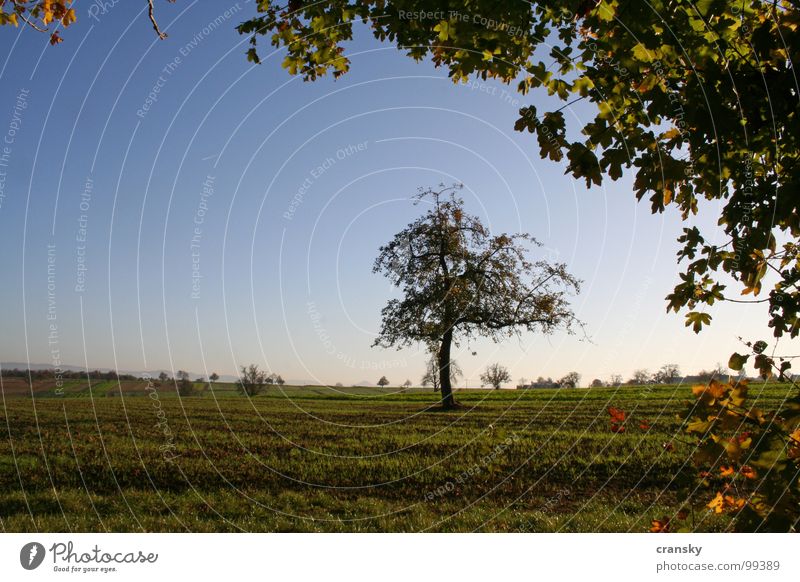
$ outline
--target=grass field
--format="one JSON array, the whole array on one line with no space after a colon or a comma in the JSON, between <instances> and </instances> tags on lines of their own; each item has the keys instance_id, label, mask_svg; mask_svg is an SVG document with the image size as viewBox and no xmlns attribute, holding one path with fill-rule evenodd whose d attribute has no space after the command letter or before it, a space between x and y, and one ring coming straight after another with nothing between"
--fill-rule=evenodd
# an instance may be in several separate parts
<instances>
[{"instance_id":1,"label":"grass field","mask_svg":"<svg viewBox=\"0 0 800 582\"><path fill-rule=\"evenodd\" d=\"M178 398L170 386L146 393L144 383L127 383L121 395L115 381L88 387L76 381L64 386L64 397L54 397L52 386L15 390L4 384L0 421L0 525L3 531L461 531L517 532L522 531L647 531L651 519L676 512L679 506L672 477L688 456L682 444L669 451L664 447L680 429L677 416L691 398L689 386L674 386L512 391L469 390L456 393L464 408L448 413L435 411L436 395L416 389L399 395L393 389L304 387L274 388L250 400L223 385L194 397ZM606 409L613 404L646 418L654 425L648 432L611 433ZM776 408L788 389L781 385L752 386L751 393L766 408ZM701 532L725 529L723 517L698 514L695 527Z\"/></svg>"}]
</instances>

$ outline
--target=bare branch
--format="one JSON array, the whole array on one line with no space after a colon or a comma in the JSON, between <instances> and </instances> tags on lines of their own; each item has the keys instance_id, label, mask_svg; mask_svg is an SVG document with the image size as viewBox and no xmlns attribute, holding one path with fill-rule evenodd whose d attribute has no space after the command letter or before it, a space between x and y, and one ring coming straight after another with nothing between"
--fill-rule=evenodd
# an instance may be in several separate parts
<instances>
[{"instance_id":1,"label":"bare branch","mask_svg":"<svg viewBox=\"0 0 800 582\"><path fill-rule=\"evenodd\" d=\"M168 35L164 32L161 31L159 26L155 18L154 9L154 4L153 0L148 0L149 6L149 18L152 24L154 29L158 35L161 40L166 39Z\"/></svg>"}]
</instances>

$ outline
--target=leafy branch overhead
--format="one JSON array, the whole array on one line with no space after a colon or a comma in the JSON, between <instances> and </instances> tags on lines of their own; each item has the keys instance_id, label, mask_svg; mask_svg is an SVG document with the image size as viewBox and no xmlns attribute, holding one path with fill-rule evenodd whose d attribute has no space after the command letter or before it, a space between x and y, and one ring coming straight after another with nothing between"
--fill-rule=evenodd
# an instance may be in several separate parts
<instances>
[{"instance_id":1,"label":"leafy branch overhead","mask_svg":"<svg viewBox=\"0 0 800 582\"><path fill-rule=\"evenodd\" d=\"M705 309L719 301L765 302L774 336L800 334L800 256L799 249L800 128L795 67L800 51L800 3L796 0L699 0L695 2L622 0L544 0L532 4L518 0L474 0L468 3L433 4L428 0L288 0L288 4L260 0L252 17L238 25L238 32L249 37L248 60L259 63L264 40L282 55L285 70L312 81L330 72L336 78L351 69L344 45L353 38L354 23L369 29L377 40L389 42L415 60L429 59L458 83L477 77L514 85L523 96L546 94L564 104L540 113L532 103L521 108L514 129L536 135L539 155L565 166L565 171L590 186L631 175L636 199L647 199L654 214L674 207L687 222L703 201L715 201L719 229L703 230L687 225L680 238L681 281L667 297L668 310L686 311L686 325L698 332L712 321ZM69 25L76 17L69 0L5 0L0 3L0 24L27 24L38 29ZM579 101L593 113L585 123L569 127L563 111ZM51 42L61 41L56 27Z\"/></svg>"},{"instance_id":2,"label":"leafy branch overhead","mask_svg":"<svg viewBox=\"0 0 800 582\"><path fill-rule=\"evenodd\" d=\"M59 33L59 28L67 28L77 20L77 16L71 0L0 0L0 25L27 26L39 32L50 34L49 41L52 46L64 41ZM162 31L155 17L155 11L154 0L146 0L148 9L148 17L154 30L161 39L167 38L167 34ZM166 0L172 4L177 0Z\"/></svg>"},{"instance_id":3,"label":"leafy branch overhead","mask_svg":"<svg viewBox=\"0 0 800 582\"><path fill-rule=\"evenodd\" d=\"M535 2L480 0L439 10L424 0L326 2L290 2L284 7L268 1L258 3L258 15L239 26L239 32L251 36L250 59L259 63L258 42L264 36L272 46L285 50L284 68L311 81L331 71L335 78L350 70L342 43L352 39L354 21L369 27L377 40L392 42L409 56L446 68L454 82L464 82L474 76L514 84L523 96L537 89L564 102L564 107L540 114L532 104L522 108L514 129L536 134L540 156L564 164L567 172L593 186L632 173L636 199L648 199L654 214L674 206L685 220L697 212L701 200L719 200L719 223L726 241L717 245L718 236L688 226L683 232L678 259L685 264L680 283L668 297L668 310L688 310L686 324L697 332L712 321L701 309L721 300L769 303L769 323L776 336L798 334L800 259L796 242L800 231L797 190L800 186L798 98L794 69L800 43L800 4L792 0L762 1L756 0L679 2L626 0L556 0ZM571 133L561 110L579 100L594 105L595 116ZM734 277L737 289L727 290L722 274ZM765 276L771 271L777 276L770 289L764 289Z\"/></svg>"}]
</instances>

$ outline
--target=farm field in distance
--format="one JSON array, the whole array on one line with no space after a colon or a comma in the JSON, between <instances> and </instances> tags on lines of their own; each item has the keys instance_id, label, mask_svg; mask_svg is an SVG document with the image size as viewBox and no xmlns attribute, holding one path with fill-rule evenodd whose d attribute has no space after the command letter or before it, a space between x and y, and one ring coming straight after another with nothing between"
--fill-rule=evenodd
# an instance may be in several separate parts
<instances>
[{"instance_id":1,"label":"farm field in distance","mask_svg":"<svg viewBox=\"0 0 800 582\"><path fill-rule=\"evenodd\" d=\"M124 382L122 397L117 382L93 383L91 395L85 382L66 381L63 397L52 397L52 385L34 385L35 399L12 382L4 381L0 419L0 525L4 532L39 531L347 532L394 531L567 532L647 532L652 519L675 513L680 507L672 477L687 458L687 448L672 437L683 436L678 418L692 398L689 385L578 389L462 390L456 395L463 408L450 412L433 411L438 397L429 389L399 393L397 388L272 387L252 400L236 394L231 385L220 384L195 396L178 398L171 385L157 388L158 399L146 395L144 382ZM620 407L650 420L651 429L617 434L609 430L608 406ZM750 394L764 408L777 409L790 387L784 384L752 384ZM729 521L710 512L695 516L696 531L724 531Z\"/></svg>"}]
</instances>

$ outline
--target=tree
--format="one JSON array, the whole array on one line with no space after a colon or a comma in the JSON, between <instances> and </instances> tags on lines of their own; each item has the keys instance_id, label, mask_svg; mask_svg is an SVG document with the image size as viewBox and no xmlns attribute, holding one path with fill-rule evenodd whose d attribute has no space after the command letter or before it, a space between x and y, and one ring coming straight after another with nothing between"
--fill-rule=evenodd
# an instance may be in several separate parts
<instances>
[{"instance_id":1,"label":"tree","mask_svg":"<svg viewBox=\"0 0 800 582\"><path fill-rule=\"evenodd\" d=\"M647 369L636 369L633 373L630 383L634 385L645 385L651 383L652 376Z\"/></svg>"},{"instance_id":2,"label":"tree","mask_svg":"<svg viewBox=\"0 0 800 582\"><path fill-rule=\"evenodd\" d=\"M194 392L194 388L193 384L189 379L189 373L183 370L178 370L176 373L176 386L179 396L189 396Z\"/></svg>"},{"instance_id":3,"label":"tree","mask_svg":"<svg viewBox=\"0 0 800 582\"><path fill-rule=\"evenodd\" d=\"M219 375L215 372L213 372L209 377L209 382L212 383L217 382L219 379Z\"/></svg>"},{"instance_id":4,"label":"tree","mask_svg":"<svg viewBox=\"0 0 800 582\"><path fill-rule=\"evenodd\" d=\"M612 386L620 386L623 382L623 377L619 374L613 374L611 375L610 384Z\"/></svg>"},{"instance_id":5,"label":"tree","mask_svg":"<svg viewBox=\"0 0 800 582\"><path fill-rule=\"evenodd\" d=\"M432 12L429 0L360 0L287 4L269 0L258 3L258 15L237 26L240 33L252 37L247 59L258 63L257 42L265 35L274 47L285 49L284 68L311 81L331 70L335 78L351 67L342 45L352 39L354 21L364 23L378 40L391 42L417 62L429 57L436 66L446 67L453 82L460 83L475 77L516 84L523 97L533 90L545 91L565 104L540 114L532 104L521 108L514 129L536 135L540 156L565 166L567 172L591 186L632 173L636 199L648 198L654 214L673 206L687 222L703 200L713 201L720 214L716 223L724 232L701 233L699 226L684 227L677 259L685 264L680 282L668 297L668 309L686 312L686 324L698 333L712 318L701 308L717 301L768 302L769 323L775 336L800 334L800 216L796 194L800 181L800 134L793 48L800 44L800 4L793 0L767 0L641 3L633 1L546 0L535 2L476 0L463 10L451 10L431 19L413 16ZM580 99L592 104L597 115L570 129L563 110ZM759 298L767 271L779 274L766 298ZM728 293L722 279L728 276L736 282L734 292ZM491 27L479 16L493 14Z\"/></svg>"},{"instance_id":6,"label":"tree","mask_svg":"<svg viewBox=\"0 0 800 582\"><path fill-rule=\"evenodd\" d=\"M177 391L180 396L191 396L194 392L194 385L187 376L180 379L177 383Z\"/></svg>"},{"instance_id":7,"label":"tree","mask_svg":"<svg viewBox=\"0 0 800 582\"><path fill-rule=\"evenodd\" d=\"M603 381L599 379L595 378L591 383L590 386L593 387L602 387L605 385Z\"/></svg>"},{"instance_id":8,"label":"tree","mask_svg":"<svg viewBox=\"0 0 800 582\"><path fill-rule=\"evenodd\" d=\"M579 387L581 375L574 371L567 374L559 380L558 384L563 388L575 388Z\"/></svg>"},{"instance_id":9,"label":"tree","mask_svg":"<svg viewBox=\"0 0 800 582\"><path fill-rule=\"evenodd\" d=\"M568 301L568 294L579 291L579 281L567 272L564 264L552 264L543 260L533 262L527 261L525 243L538 244L526 234L492 236L478 218L465 213L462 200L454 196L455 187L421 190L416 202L430 202L430 208L380 249L373 271L382 273L402 290L403 299L391 299L383 309L381 328L374 344L385 347L411 345L419 341L438 346L437 355L443 408L454 408L450 370L452 345L461 339L478 336L486 336L496 341L524 330L551 333L560 328L570 331L576 320Z\"/></svg>"},{"instance_id":10,"label":"tree","mask_svg":"<svg viewBox=\"0 0 800 582\"><path fill-rule=\"evenodd\" d=\"M158 377L161 382L166 382L169 378L170 377L166 374L167 373L163 371L161 372L160 372Z\"/></svg>"},{"instance_id":11,"label":"tree","mask_svg":"<svg viewBox=\"0 0 800 582\"><path fill-rule=\"evenodd\" d=\"M492 386L495 389L499 389L502 383L507 382L511 380L511 376L508 369L498 363L495 363L488 366L485 371L480 377L481 381Z\"/></svg>"},{"instance_id":12,"label":"tree","mask_svg":"<svg viewBox=\"0 0 800 582\"><path fill-rule=\"evenodd\" d=\"M382 376L377 383L379 387L383 387L388 386L390 382L389 381L386 377L387 376Z\"/></svg>"},{"instance_id":13,"label":"tree","mask_svg":"<svg viewBox=\"0 0 800 582\"><path fill-rule=\"evenodd\" d=\"M240 370L240 377L237 386L237 390L241 393L249 397L255 396L264 390L267 378L267 373L260 370L256 364L251 364L248 366L242 366Z\"/></svg>"},{"instance_id":14,"label":"tree","mask_svg":"<svg viewBox=\"0 0 800 582\"><path fill-rule=\"evenodd\" d=\"M403 383L403 387L406 389L410 388L412 385L412 383L410 379L408 379Z\"/></svg>"},{"instance_id":15,"label":"tree","mask_svg":"<svg viewBox=\"0 0 800 582\"><path fill-rule=\"evenodd\" d=\"M432 385L434 392L440 391L440 374L437 354L434 350L426 366L426 371L421 380L422 386ZM449 368L451 385L456 383L463 373L459 365L455 359L451 359Z\"/></svg>"},{"instance_id":16,"label":"tree","mask_svg":"<svg viewBox=\"0 0 800 582\"><path fill-rule=\"evenodd\" d=\"M671 384L678 380L681 376L680 367L676 364L664 364L654 376L655 383Z\"/></svg>"},{"instance_id":17,"label":"tree","mask_svg":"<svg viewBox=\"0 0 800 582\"><path fill-rule=\"evenodd\" d=\"M279 375L278 374L275 378L275 383L280 386L286 385L285 384L285 380Z\"/></svg>"}]
</instances>

